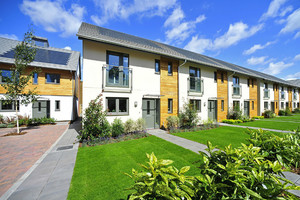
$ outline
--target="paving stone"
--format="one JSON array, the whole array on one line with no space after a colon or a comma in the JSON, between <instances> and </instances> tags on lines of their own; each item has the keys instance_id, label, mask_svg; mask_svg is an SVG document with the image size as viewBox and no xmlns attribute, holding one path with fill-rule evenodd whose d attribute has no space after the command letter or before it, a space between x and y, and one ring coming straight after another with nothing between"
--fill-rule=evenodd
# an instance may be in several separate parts
<instances>
[{"instance_id":1,"label":"paving stone","mask_svg":"<svg viewBox=\"0 0 300 200\"><path fill-rule=\"evenodd\" d=\"M284 175L286 179L287 179L293 182L294 183L296 183L299 179L300 181L300 175L294 174L296 173L288 172L283 172Z\"/></svg>"}]
</instances>

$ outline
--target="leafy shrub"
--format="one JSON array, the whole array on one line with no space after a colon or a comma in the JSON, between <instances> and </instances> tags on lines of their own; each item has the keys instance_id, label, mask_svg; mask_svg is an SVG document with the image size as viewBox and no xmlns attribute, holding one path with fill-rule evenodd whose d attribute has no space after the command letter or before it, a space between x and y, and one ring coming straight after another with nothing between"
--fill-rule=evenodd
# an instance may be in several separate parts
<instances>
[{"instance_id":1,"label":"leafy shrub","mask_svg":"<svg viewBox=\"0 0 300 200\"><path fill-rule=\"evenodd\" d=\"M260 147L263 154L266 154L266 158L272 161L277 161L287 168L293 167L298 168L300 167L300 132L296 131L293 133L286 133L281 137L277 136L270 132L259 129L260 130L248 130L247 132L250 136L249 142L255 146Z\"/></svg>"},{"instance_id":2,"label":"leafy shrub","mask_svg":"<svg viewBox=\"0 0 300 200\"><path fill-rule=\"evenodd\" d=\"M243 121L241 120L225 119L221 121L224 123L231 124L243 123Z\"/></svg>"},{"instance_id":3,"label":"leafy shrub","mask_svg":"<svg viewBox=\"0 0 300 200\"><path fill-rule=\"evenodd\" d=\"M124 126L122 120L118 118L115 118L111 126L112 128L112 137L117 137L123 134L124 132Z\"/></svg>"},{"instance_id":4,"label":"leafy shrub","mask_svg":"<svg viewBox=\"0 0 300 200\"><path fill-rule=\"evenodd\" d=\"M292 182L278 176L282 174L282 167L277 161L273 162L265 159L265 154L261 154L260 148L249 145L242 144L242 147L235 149L230 145L221 150L214 151L214 148L209 141L207 150L210 155L200 152L200 174L196 175L197 182L195 184L198 196L197 199L208 199L212 200L227 199L280 199L290 199L291 195L286 191L289 189L300 189L300 187L292 186L287 186L287 184ZM287 183L280 182L282 180Z\"/></svg>"},{"instance_id":5,"label":"leafy shrub","mask_svg":"<svg viewBox=\"0 0 300 200\"><path fill-rule=\"evenodd\" d=\"M285 110L279 110L278 115L281 116L285 116L286 114Z\"/></svg>"},{"instance_id":6,"label":"leafy shrub","mask_svg":"<svg viewBox=\"0 0 300 200\"><path fill-rule=\"evenodd\" d=\"M275 118L276 116L276 115L273 111L269 110L265 110L263 114L264 118Z\"/></svg>"},{"instance_id":7,"label":"leafy shrub","mask_svg":"<svg viewBox=\"0 0 300 200\"><path fill-rule=\"evenodd\" d=\"M291 116L292 114L291 110L288 108L286 108L285 111L285 116Z\"/></svg>"},{"instance_id":8,"label":"leafy shrub","mask_svg":"<svg viewBox=\"0 0 300 200\"><path fill-rule=\"evenodd\" d=\"M5 122L6 123L8 124L15 123L16 118L13 116L9 116L11 117L6 117Z\"/></svg>"},{"instance_id":9,"label":"leafy shrub","mask_svg":"<svg viewBox=\"0 0 300 200\"><path fill-rule=\"evenodd\" d=\"M174 162L171 160L158 160L155 156L153 152L151 155L147 154L149 162L147 162L148 166L140 165L146 170L142 172L132 169L132 175L126 174L134 181L134 185L127 190L135 190L129 196L129 200L139 199L144 199L151 200L158 199L162 200L175 199L181 200L182 199L190 199L195 196L195 191L193 183L194 179L193 177L183 175L191 168L188 166L184 167L179 170L173 166L167 166Z\"/></svg>"},{"instance_id":10,"label":"leafy shrub","mask_svg":"<svg viewBox=\"0 0 300 200\"><path fill-rule=\"evenodd\" d=\"M264 116L253 116L252 119L264 119Z\"/></svg>"},{"instance_id":11,"label":"leafy shrub","mask_svg":"<svg viewBox=\"0 0 300 200\"><path fill-rule=\"evenodd\" d=\"M178 127L179 123L179 118L176 116L168 116L166 120L167 120L167 126L168 130L172 130Z\"/></svg>"},{"instance_id":12,"label":"leafy shrub","mask_svg":"<svg viewBox=\"0 0 300 200\"><path fill-rule=\"evenodd\" d=\"M135 122L131 119L128 119L124 124L124 131L126 134L131 133L133 133L135 131L135 127L133 126L135 126Z\"/></svg>"},{"instance_id":13,"label":"leafy shrub","mask_svg":"<svg viewBox=\"0 0 300 200\"><path fill-rule=\"evenodd\" d=\"M230 108L229 112L228 113L227 119L228 117L228 119L241 120L243 115L243 111L238 108L232 109L234 108Z\"/></svg>"},{"instance_id":14,"label":"leafy shrub","mask_svg":"<svg viewBox=\"0 0 300 200\"><path fill-rule=\"evenodd\" d=\"M179 114L179 118L180 124L181 127L188 128L193 127L197 125L200 119L199 119L197 111L192 104L185 103Z\"/></svg>"},{"instance_id":15,"label":"leafy shrub","mask_svg":"<svg viewBox=\"0 0 300 200\"><path fill-rule=\"evenodd\" d=\"M6 128L7 126L7 124L0 124L0 128Z\"/></svg>"},{"instance_id":16,"label":"leafy shrub","mask_svg":"<svg viewBox=\"0 0 300 200\"><path fill-rule=\"evenodd\" d=\"M103 107L102 102L102 94L101 94L97 96L95 100L92 100L89 104L88 108L86 108L84 112L84 116L82 120L83 124L83 128L79 135L78 134L78 138L81 142L84 140L92 140L96 138L105 137L109 137L111 134L111 128L106 118L106 112Z\"/></svg>"},{"instance_id":17,"label":"leafy shrub","mask_svg":"<svg viewBox=\"0 0 300 200\"><path fill-rule=\"evenodd\" d=\"M15 124L7 124L7 128L14 128L15 126Z\"/></svg>"},{"instance_id":18,"label":"leafy shrub","mask_svg":"<svg viewBox=\"0 0 300 200\"><path fill-rule=\"evenodd\" d=\"M145 131L146 123L144 119L142 118L140 118L136 120L135 125L135 131L140 132L141 132Z\"/></svg>"},{"instance_id":19,"label":"leafy shrub","mask_svg":"<svg viewBox=\"0 0 300 200\"><path fill-rule=\"evenodd\" d=\"M4 116L0 114L0 124L3 124L5 122L4 117Z\"/></svg>"},{"instance_id":20,"label":"leafy shrub","mask_svg":"<svg viewBox=\"0 0 300 200\"><path fill-rule=\"evenodd\" d=\"M294 113L298 113L296 114L300 113L300 109L299 108L295 108L293 112Z\"/></svg>"}]
</instances>

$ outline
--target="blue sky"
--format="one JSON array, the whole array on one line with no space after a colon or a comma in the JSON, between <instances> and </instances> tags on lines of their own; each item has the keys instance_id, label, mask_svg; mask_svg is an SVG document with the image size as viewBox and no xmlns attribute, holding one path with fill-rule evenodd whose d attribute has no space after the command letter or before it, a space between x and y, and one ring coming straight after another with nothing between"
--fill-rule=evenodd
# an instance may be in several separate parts
<instances>
[{"instance_id":1,"label":"blue sky","mask_svg":"<svg viewBox=\"0 0 300 200\"><path fill-rule=\"evenodd\" d=\"M187 0L183 1L177 0L135 0L131 1L117 0L59 0L55 1L45 0L13 0L0 2L1 11L0 16L0 36L21 40L31 23L36 35L49 38L50 47L69 48L73 50L81 51L81 41L75 36L82 21L130 34L180 47L229 62L277 76L284 79L300 78L300 0L274 0L270 1L264 0Z\"/></svg>"}]
</instances>

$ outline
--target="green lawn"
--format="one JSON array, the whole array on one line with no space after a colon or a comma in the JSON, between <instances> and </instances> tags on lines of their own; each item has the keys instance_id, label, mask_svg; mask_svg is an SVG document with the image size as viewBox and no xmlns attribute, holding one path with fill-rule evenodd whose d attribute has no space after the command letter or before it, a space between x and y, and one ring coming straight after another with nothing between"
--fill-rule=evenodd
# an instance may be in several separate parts
<instances>
[{"instance_id":1,"label":"green lawn","mask_svg":"<svg viewBox=\"0 0 300 200\"><path fill-rule=\"evenodd\" d=\"M129 191L123 190L133 184L132 180L122 173L131 173L131 168L141 169L137 163L145 163L147 160L146 153L154 152L158 159L170 159L174 161L173 165L178 168L185 166L191 166L191 170L187 174L192 175L196 174L197 168L194 162L198 160L198 154L153 136L145 138L98 146L79 148L76 162L68 197L69 200L74 199L78 200L85 199L126 199Z\"/></svg>"}]
</instances>

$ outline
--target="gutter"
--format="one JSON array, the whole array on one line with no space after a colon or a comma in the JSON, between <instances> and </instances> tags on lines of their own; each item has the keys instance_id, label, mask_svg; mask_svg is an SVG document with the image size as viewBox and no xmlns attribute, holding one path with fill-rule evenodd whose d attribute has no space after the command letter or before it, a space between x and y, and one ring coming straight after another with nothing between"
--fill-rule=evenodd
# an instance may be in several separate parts
<instances>
[{"instance_id":1,"label":"gutter","mask_svg":"<svg viewBox=\"0 0 300 200\"><path fill-rule=\"evenodd\" d=\"M179 78L180 72L179 74L180 67L181 67L186 64L187 60L185 59L183 64L182 62L182 64L178 66L178 73L177 71L178 81L177 79L178 83L177 81L178 87L178 100L177 105L178 103L177 107L178 105L177 113L179 116L179 108L180 102L179 104L180 98L180 91Z\"/></svg>"}]
</instances>

